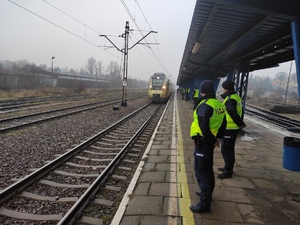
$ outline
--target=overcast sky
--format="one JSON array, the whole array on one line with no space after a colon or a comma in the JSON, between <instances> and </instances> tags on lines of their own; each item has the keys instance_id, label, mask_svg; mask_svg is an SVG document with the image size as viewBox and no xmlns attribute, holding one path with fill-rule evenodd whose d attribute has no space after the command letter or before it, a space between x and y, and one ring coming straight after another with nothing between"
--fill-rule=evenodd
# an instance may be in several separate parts
<instances>
[{"instance_id":1,"label":"overcast sky","mask_svg":"<svg viewBox=\"0 0 300 225\"><path fill-rule=\"evenodd\" d=\"M155 72L164 72L172 76L172 80L176 82L195 6L196 0L25 0L0 0L0 60L7 60L14 61L24 59L39 66L44 64L51 68L51 58L56 57L53 61L54 67L78 69L84 67L89 57L93 57L98 61L102 61L106 67L112 60L123 66L122 53L115 48L108 48L111 44L103 37L98 36L105 35L120 49L124 49L124 38L118 37L125 32L125 25L128 20L131 31L128 47L131 47L152 30L158 33L151 33L142 43L148 42L152 45L135 45L129 52L128 77L146 80ZM290 62L284 64L279 68L254 72L255 75L272 75L282 71L289 74ZM291 72L295 72L295 63Z\"/></svg>"}]
</instances>

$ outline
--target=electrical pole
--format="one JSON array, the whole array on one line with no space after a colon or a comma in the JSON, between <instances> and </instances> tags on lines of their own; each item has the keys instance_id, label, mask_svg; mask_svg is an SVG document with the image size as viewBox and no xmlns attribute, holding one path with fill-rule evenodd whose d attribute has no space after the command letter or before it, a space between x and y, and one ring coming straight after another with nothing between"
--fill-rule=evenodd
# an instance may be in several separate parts
<instances>
[{"instance_id":1,"label":"electrical pole","mask_svg":"<svg viewBox=\"0 0 300 225\"><path fill-rule=\"evenodd\" d=\"M121 106L127 106L127 82L128 64L128 45L129 27L129 23L130 22L126 21L124 39L125 37L125 46L124 53L123 76L123 82L122 95L122 99Z\"/></svg>"},{"instance_id":2,"label":"electrical pole","mask_svg":"<svg viewBox=\"0 0 300 225\"><path fill-rule=\"evenodd\" d=\"M286 88L285 97L284 102L286 105L286 102L288 91L289 82L291 73L292 66L292 62L291 62L289 74Z\"/></svg>"},{"instance_id":3,"label":"electrical pole","mask_svg":"<svg viewBox=\"0 0 300 225\"><path fill-rule=\"evenodd\" d=\"M124 49L120 49L105 35L99 35L100 37L104 37L119 51L123 53L124 53L124 57L123 74L123 80L122 95L122 99L121 106L127 106L127 84L128 66L128 50L132 49L134 46L138 44L151 33L158 33L155 31L151 31L137 42L137 43L132 46L133 47L128 48L128 43L129 31L130 31L129 27L129 23L130 22L126 21L125 29L125 33L121 35L125 40L125 47Z\"/></svg>"}]
</instances>

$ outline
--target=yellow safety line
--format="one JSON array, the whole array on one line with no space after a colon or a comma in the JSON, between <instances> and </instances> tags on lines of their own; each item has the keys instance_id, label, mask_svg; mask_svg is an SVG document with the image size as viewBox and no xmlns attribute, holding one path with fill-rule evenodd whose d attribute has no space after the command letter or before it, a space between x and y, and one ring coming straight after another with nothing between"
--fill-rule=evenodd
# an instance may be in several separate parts
<instances>
[{"instance_id":1,"label":"yellow safety line","mask_svg":"<svg viewBox=\"0 0 300 225\"><path fill-rule=\"evenodd\" d=\"M176 108L176 112L178 120L177 121L178 138L177 153L177 183L181 185L177 185L177 195L179 198L179 204L180 216L183 217L183 225L194 225L194 216L190 209L189 208L191 204L190 194L189 191L186 172L184 158L183 144L182 131L181 133L180 119L177 101L177 97L175 95Z\"/></svg>"}]
</instances>

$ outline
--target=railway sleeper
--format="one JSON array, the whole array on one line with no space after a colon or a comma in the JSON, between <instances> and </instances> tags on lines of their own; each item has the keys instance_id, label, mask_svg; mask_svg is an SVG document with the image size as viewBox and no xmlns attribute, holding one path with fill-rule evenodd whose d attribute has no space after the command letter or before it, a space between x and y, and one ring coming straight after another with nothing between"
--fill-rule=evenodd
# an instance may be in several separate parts
<instances>
[{"instance_id":1,"label":"railway sleeper","mask_svg":"<svg viewBox=\"0 0 300 225\"><path fill-rule=\"evenodd\" d=\"M53 197L39 195L24 191L24 192L15 196L20 198L22 197L40 201L59 202L66 203L73 203L77 202L78 198L79 197L72 197L60 198L59 196ZM90 203L94 205L99 205L103 206L110 207L114 204L114 202L109 200L103 199L99 199L97 198L90 202Z\"/></svg>"},{"instance_id":2,"label":"railway sleeper","mask_svg":"<svg viewBox=\"0 0 300 225\"><path fill-rule=\"evenodd\" d=\"M142 150L136 148L132 148L131 151L137 152L141 152Z\"/></svg>"},{"instance_id":3,"label":"railway sleeper","mask_svg":"<svg viewBox=\"0 0 300 225\"><path fill-rule=\"evenodd\" d=\"M74 222L75 225L78 224L86 224L97 225L101 225L103 224L103 220L101 219L90 217L83 216L79 219L81 220L75 220L75 224Z\"/></svg>"},{"instance_id":4,"label":"railway sleeper","mask_svg":"<svg viewBox=\"0 0 300 225\"><path fill-rule=\"evenodd\" d=\"M120 148L109 148L101 147L93 145L89 147L92 148L99 150L108 151L120 151Z\"/></svg>"},{"instance_id":5,"label":"railway sleeper","mask_svg":"<svg viewBox=\"0 0 300 225\"><path fill-rule=\"evenodd\" d=\"M67 188L80 189L84 188L86 189L90 187L90 185L88 184L65 184L53 182L54 181L44 180L43 179L38 181L37 180L37 184L48 186L59 187ZM121 189L120 187L110 186L108 185L103 187L104 190L115 191L120 191ZM18 181L20 179L11 179L14 181Z\"/></svg>"},{"instance_id":6,"label":"railway sleeper","mask_svg":"<svg viewBox=\"0 0 300 225\"><path fill-rule=\"evenodd\" d=\"M86 160L87 161L102 162L110 162L113 160L111 159L96 159L90 158L79 156L75 156L76 159Z\"/></svg>"},{"instance_id":7,"label":"railway sleeper","mask_svg":"<svg viewBox=\"0 0 300 225\"><path fill-rule=\"evenodd\" d=\"M118 154L119 153L100 153L87 150L82 151L85 153L86 153L98 155L102 155L106 156L113 155L114 156Z\"/></svg>"},{"instance_id":8,"label":"railway sleeper","mask_svg":"<svg viewBox=\"0 0 300 225\"><path fill-rule=\"evenodd\" d=\"M27 213L22 213L11 210L6 209L4 208L0 208L0 215L8 217L26 220L35 221L51 221L55 222L59 221L63 218L62 214L50 215L31 214ZM75 221L75 224L86 224L97 225L101 225L103 224L103 220L101 219L83 216L78 220Z\"/></svg>"},{"instance_id":9,"label":"railway sleeper","mask_svg":"<svg viewBox=\"0 0 300 225\"><path fill-rule=\"evenodd\" d=\"M22 213L7 209L3 208L0 208L0 215L9 217L14 218L26 220L43 221L60 221L63 217L61 212L61 214L51 215L42 215L36 214Z\"/></svg>"}]
</instances>

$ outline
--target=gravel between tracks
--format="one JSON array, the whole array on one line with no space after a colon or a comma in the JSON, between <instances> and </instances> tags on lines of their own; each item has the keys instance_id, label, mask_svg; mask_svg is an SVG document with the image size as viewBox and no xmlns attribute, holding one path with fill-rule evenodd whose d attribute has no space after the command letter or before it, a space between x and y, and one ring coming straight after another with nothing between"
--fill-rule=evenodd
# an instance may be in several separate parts
<instances>
[{"instance_id":1,"label":"gravel between tracks","mask_svg":"<svg viewBox=\"0 0 300 225\"><path fill-rule=\"evenodd\" d=\"M149 101L147 97L127 101L127 107L119 107L119 110L113 110L113 106L106 107L88 111L42 123L31 126L12 132L0 135L0 157L0 190L5 188L14 183L11 179L16 178L22 178L31 173L27 170L34 168L38 168L47 163L47 161L52 160L56 157L55 154L61 154L83 141L101 131L105 128L127 115L127 114L136 110Z\"/></svg>"}]
</instances>

